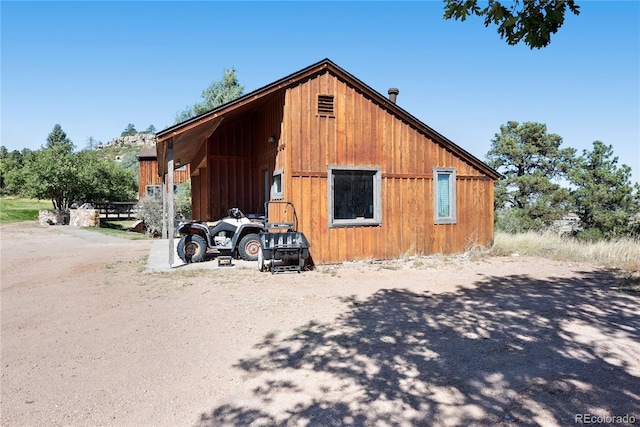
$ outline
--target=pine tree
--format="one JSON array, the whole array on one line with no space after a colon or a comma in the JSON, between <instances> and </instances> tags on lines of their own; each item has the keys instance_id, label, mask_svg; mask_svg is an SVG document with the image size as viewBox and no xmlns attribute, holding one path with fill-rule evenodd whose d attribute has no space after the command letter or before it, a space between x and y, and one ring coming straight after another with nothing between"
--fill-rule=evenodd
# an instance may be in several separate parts
<instances>
[{"instance_id":1,"label":"pine tree","mask_svg":"<svg viewBox=\"0 0 640 427\"><path fill-rule=\"evenodd\" d=\"M487 157L488 164L502 174L503 178L495 184L495 205L498 218L503 217L507 211L511 221L510 231L540 230L548 227L556 220L563 216L569 208L570 200L568 191L560 186L558 181L565 176L573 162L575 150L571 148L561 149L562 139L559 135L547 133L546 125L532 122L520 123L512 121L500 127L500 133L496 134Z\"/></svg>"},{"instance_id":2,"label":"pine tree","mask_svg":"<svg viewBox=\"0 0 640 427\"><path fill-rule=\"evenodd\" d=\"M605 145L602 141L594 141L592 151L584 150L582 155L578 160L577 166L570 171L569 178L575 188L572 192L572 197L576 206L576 213L580 218L584 230L581 234L587 238L595 239L616 237L630 233L631 221L632 216L640 211L640 205L638 199L640 195L640 185L631 185L631 168L626 165L618 166L618 157L613 157L613 147Z\"/></svg>"},{"instance_id":3,"label":"pine tree","mask_svg":"<svg viewBox=\"0 0 640 427\"><path fill-rule=\"evenodd\" d=\"M211 85L202 92L203 101L197 103L189 107L176 115L175 123L179 123L193 117L204 113L240 97L244 91L244 86L239 85L236 75L236 71L234 67L230 69L223 69L223 75L221 80L212 82Z\"/></svg>"}]
</instances>

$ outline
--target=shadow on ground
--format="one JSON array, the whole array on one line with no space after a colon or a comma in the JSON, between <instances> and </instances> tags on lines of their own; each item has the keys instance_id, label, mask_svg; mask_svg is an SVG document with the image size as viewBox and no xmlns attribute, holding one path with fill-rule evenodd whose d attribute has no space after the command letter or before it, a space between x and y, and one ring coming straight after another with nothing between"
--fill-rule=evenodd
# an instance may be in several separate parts
<instances>
[{"instance_id":1,"label":"shadow on ground","mask_svg":"<svg viewBox=\"0 0 640 427\"><path fill-rule=\"evenodd\" d=\"M240 425L396 426L405 425L569 425L575 423L575 414L634 415L640 420L640 297L618 293L613 286L611 272L583 272L570 279L533 280L525 276L479 277L477 289L466 289L453 294L432 295L401 290L381 290L365 301L349 300L349 310L332 324L308 324L289 337L266 336L257 346L258 356L239 361L237 367L246 372L247 393L200 415L197 426Z\"/></svg>"}]
</instances>

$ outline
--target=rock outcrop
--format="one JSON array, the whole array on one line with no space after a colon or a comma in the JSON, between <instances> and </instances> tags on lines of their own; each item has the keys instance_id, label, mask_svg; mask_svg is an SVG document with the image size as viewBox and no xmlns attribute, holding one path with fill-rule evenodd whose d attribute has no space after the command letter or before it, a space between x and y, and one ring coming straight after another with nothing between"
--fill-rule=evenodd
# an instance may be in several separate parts
<instances>
[{"instance_id":1,"label":"rock outcrop","mask_svg":"<svg viewBox=\"0 0 640 427\"><path fill-rule=\"evenodd\" d=\"M131 146L155 146L156 142L156 135L151 133L139 133L135 135L116 138L103 145L96 146L96 149L102 149L108 146L118 147Z\"/></svg>"}]
</instances>

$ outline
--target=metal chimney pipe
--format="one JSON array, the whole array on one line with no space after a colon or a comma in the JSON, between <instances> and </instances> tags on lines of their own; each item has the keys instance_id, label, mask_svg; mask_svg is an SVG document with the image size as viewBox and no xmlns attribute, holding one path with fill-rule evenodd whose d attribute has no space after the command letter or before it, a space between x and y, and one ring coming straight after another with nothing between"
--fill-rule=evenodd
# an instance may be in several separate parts
<instances>
[{"instance_id":1,"label":"metal chimney pipe","mask_svg":"<svg viewBox=\"0 0 640 427\"><path fill-rule=\"evenodd\" d=\"M389 98L391 102L395 104L396 102L397 95L399 94L399 89L397 88L390 88L388 91Z\"/></svg>"}]
</instances>

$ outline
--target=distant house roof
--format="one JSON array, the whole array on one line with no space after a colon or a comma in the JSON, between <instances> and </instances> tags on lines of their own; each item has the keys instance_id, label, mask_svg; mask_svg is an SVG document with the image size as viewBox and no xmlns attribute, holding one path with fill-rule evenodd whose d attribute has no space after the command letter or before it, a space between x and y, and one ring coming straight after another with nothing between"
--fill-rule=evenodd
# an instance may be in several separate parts
<instances>
[{"instance_id":1,"label":"distant house roof","mask_svg":"<svg viewBox=\"0 0 640 427\"><path fill-rule=\"evenodd\" d=\"M156 150L157 154L159 175L166 173L167 163L167 142L172 139L173 143L173 156L176 160L175 167L191 162L202 145L208 137L212 135L226 116L234 116L257 109L268 100L270 95L294 86L305 79L327 70L357 88L382 107L390 111L426 135L436 143L446 148L492 178L497 179L502 175L477 158L419 120L393 102L340 67L327 58L292 74L209 111L163 130L156 134L157 138Z\"/></svg>"},{"instance_id":2,"label":"distant house roof","mask_svg":"<svg viewBox=\"0 0 640 427\"><path fill-rule=\"evenodd\" d=\"M153 160L157 159L157 155L156 148L154 147L145 147L138 152L137 156L138 160L143 160L141 159L149 160Z\"/></svg>"}]
</instances>

